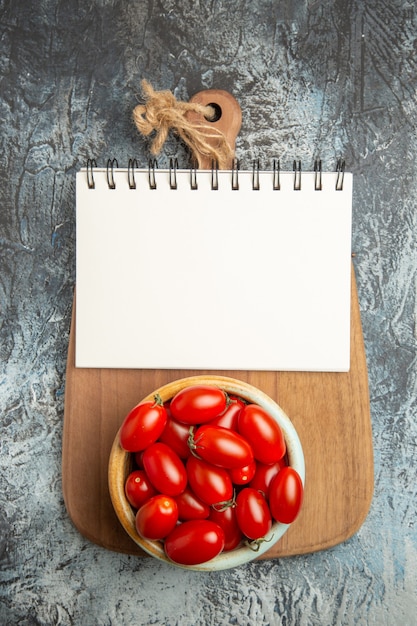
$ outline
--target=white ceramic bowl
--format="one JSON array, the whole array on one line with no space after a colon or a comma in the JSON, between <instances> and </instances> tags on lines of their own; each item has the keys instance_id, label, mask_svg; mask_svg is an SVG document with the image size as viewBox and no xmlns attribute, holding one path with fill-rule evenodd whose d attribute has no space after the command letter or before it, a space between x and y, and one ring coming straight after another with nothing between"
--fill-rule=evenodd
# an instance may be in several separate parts
<instances>
[{"instance_id":1,"label":"white ceramic bowl","mask_svg":"<svg viewBox=\"0 0 417 626\"><path fill-rule=\"evenodd\" d=\"M181 568L202 571L211 571L232 568L250 562L261 556L266 552L282 537L290 525L274 522L270 532L271 540L261 543L257 552L245 545L239 546L234 550L223 552L213 559L204 563L190 566L173 563L166 555L161 541L146 540L138 535L135 525L135 513L125 495L124 485L132 467L132 455L121 448L119 440L119 431L116 435L110 454L108 473L110 497L117 516L122 526L136 544L142 548L149 555L157 559ZM157 392L164 402L170 400L177 392L186 387L197 384L215 385L223 389L228 393L237 395L250 402L260 405L277 421L283 432L286 441L288 462L299 474L304 485L305 475L305 466L302 446L296 431L293 425L288 417L275 401L260 390L242 381L231 378L214 375L205 375L183 378L172 382L154 391L142 400L151 400Z\"/></svg>"}]
</instances>

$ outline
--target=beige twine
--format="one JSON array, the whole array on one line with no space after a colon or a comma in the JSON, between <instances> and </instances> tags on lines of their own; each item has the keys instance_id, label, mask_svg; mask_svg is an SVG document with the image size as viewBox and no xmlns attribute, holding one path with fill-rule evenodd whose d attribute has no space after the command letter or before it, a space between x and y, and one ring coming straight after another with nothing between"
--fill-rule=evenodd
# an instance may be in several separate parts
<instances>
[{"instance_id":1,"label":"beige twine","mask_svg":"<svg viewBox=\"0 0 417 626\"><path fill-rule=\"evenodd\" d=\"M209 120L213 118L215 114L213 107L190 102L178 101L170 91L155 91L148 81L144 80L141 83L145 104L137 105L133 111L133 119L138 129L144 136L148 136L155 130L156 134L151 145L151 153L155 156L161 151L170 130L177 134L190 149L197 163L201 168L202 157L207 157L217 163L220 169L227 167L233 157L233 152L222 132L213 126L202 124L191 123L186 117L187 112L199 113Z\"/></svg>"}]
</instances>

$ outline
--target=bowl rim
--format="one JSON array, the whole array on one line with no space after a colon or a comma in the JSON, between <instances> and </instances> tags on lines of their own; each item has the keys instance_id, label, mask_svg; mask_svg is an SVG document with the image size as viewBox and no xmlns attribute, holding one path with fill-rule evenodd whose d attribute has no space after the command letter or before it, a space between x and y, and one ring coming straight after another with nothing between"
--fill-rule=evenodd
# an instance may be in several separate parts
<instances>
[{"instance_id":1,"label":"bowl rim","mask_svg":"<svg viewBox=\"0 0 417 626\"><path fill-rule=\"evenodd\" d=\"M184 565L173 562L168 558L160 541L146 540L138 535L135 525L135 514L125 495L124 482L127 474L131 467L131 453L126 452L120 445L120 427L117 432L110 451L108 470L108 485L111 501L117 517L122 526L136 544L149 555L159 560L183 569L199 571L213 571L227 569L248 563L263 555L283 536L291 525L274 521L266 541L260 543L256 552L245 544L230 551L223 552L209 561L195 565ZM213 375L197 375L177 379L165 384L147 395L138 402L150 401L157 393L164 402L170 399L180 390L191 385L212 385L220 387L230 394L235 394L252 403L258 404L268 411L283 429L287 450L289 465L297 471L301 478L304 487L305 481L305 461L302 446L296 429L283 409L269 396L258 388L246 382L230 377L211 374ZM124 472L115 471L122 466Z\"/></svg>"}]
</instances>

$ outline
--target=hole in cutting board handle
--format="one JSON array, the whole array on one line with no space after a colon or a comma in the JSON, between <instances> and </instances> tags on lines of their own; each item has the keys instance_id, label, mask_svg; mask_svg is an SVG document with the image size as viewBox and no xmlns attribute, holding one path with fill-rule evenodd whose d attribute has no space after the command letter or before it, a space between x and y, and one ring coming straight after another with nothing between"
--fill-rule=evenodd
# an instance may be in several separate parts
<instances>
[{"instance_id":1,"label":"hole in cutting board handle","mask_svg":"<svg viewBox=\"0 0 417 626\"><path fill-rule=\"evenodd\" d=\"M210 103L206 106L211 106L214 110L214 116L211 118L205 117L206 120L213 123L216 122L221 119L222 115L222 110L220 106L216 103Z\"/></svg>"}]
</instances>

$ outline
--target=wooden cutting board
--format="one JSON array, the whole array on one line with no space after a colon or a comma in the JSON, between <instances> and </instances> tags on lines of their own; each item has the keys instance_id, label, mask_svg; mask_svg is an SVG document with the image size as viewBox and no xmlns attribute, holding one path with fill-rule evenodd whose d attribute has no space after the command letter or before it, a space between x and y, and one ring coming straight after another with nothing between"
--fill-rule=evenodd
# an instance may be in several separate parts
<instances>
[{"instance_id":1,"label":"wooden cutting board","mask_svg":"<svg viewBox=\"0 0 417 626\"><path fill-rule=\"evenodd\" d=\"M112 443L122 421L130 408L155 389L175 379L202 374L218 374L246 381L271 396L289 416L298 432L304 449L306 468L305 500L300 515L284 536L262 559L308 553L328 548L348 539L360 528L369 510L373 492L373 455L367 368L354 271L352 266L351 331L351 367L349 373L229 371L89 369L75 368L75 296L73 308L66 376L62 464L63 495L68 513L78 531L89 540L107 549L139 556L146 556L123 530L112 508L107 483L107 464ZM212 90L195 95L193 99L203 104L220 103L223 115L214 124L224 132L233 146L240 127L240 110L235 100L228 93Z\"/></svg>"}]
</instances>

